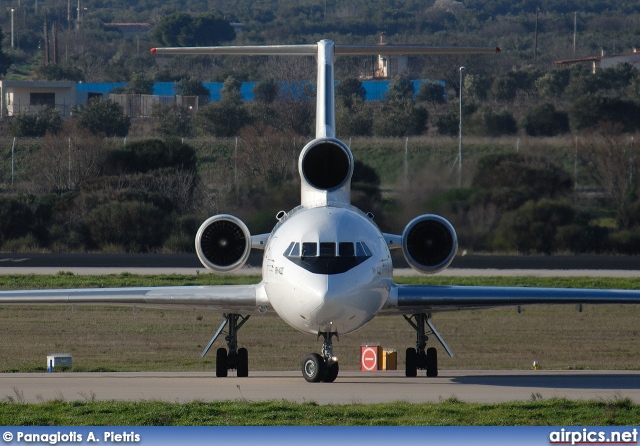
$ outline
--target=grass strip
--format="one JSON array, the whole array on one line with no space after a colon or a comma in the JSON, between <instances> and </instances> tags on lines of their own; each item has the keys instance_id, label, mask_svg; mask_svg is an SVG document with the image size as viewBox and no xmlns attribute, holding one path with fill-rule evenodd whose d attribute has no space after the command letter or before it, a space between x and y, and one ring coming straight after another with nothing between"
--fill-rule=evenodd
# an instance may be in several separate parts
<instances>
[{"instance_id":1,"label":"grass strip","mask_svg":"<svg viewBox=\"0 0 640 446\"><path fill-rule=\"evenodd\" d=\"M100 275L76 275L72 273L63 271L54 275L20 274L10 274L0 275L0 289L78 288L89 287L102 288L113 287L211 285L225 285L257 283L261 280L260 276L226 275L207 274L193 275L168 274L162 275L140 275L128 273ZM395 281L400 284L427 285L505 286L589 288L640 289L640 278L590 277L460 277L430 276L417 276L413 277L395 277Z\"/></svg>"},{"instance_id":2,"label":"grass strip","mask_svg":"<svg viewBox=\"0 0 640 446\"><path fill-rule=\"evenodd\" d=\"M90 401L67 402L59 400L35 404L27 404L14 401L0 403L0 424L13 426L96 425L147 426L206 426L308 426L313 425L344 426L483 426L564 425L568 426L587 425L635 425L640 417L640 405L634 404L628 399L618 399L611 401L572 401L564 399L534 400L530 401L495 404L465 403L452 397L437 403L408 404L403 402L379 404L320 405L311 402L302 404L283 401L253 402L248 401L194 402L181 404L147 401L136 402Z\"/></svg>"}]
</instances>

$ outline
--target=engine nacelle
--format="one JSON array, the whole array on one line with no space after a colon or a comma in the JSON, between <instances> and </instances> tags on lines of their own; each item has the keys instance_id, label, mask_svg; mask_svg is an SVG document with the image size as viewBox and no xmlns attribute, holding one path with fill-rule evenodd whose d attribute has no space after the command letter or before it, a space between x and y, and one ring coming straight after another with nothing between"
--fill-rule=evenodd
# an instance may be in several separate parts
<instances>
[{"instance_id":1,"label":"engine nacelle","mask_svg":"<svg viewBox=\"0 0 640 446\"><path fill-rule=\"evenodd\" d=\"M433 274L441 271L450 265L456 255L458 244L456 232L451 223L444 218L437 215L422 215L414 219L405 227L402 237L402 248L405 259L413 269L426 274Z\"/></svg>"},{"instance_id":2,"label":"engine nacelle","mask_svg":"<svg viewBox=\"0 0 640 446\"><path fill-rule=\"evenodd\" d=\"M217 272L229 272L241 267L247 262L251 249L251 235L246 225L239 218L225 214L221 214L209 218L201 225L196 235L195 244L197 255L204 266Z\"/></svg>"},{"instance_id":3,"label":"engine nacelle","mask_svg":"<svg viewBox=\"0 0 640 446\"><path fill-rule=\"evenodd\" d=\"M345 184L351 176L353 167L353 158L349 149L340 140L329 138L317 139L306 145L301 153L299 164L299 169L302 176L306 183L318 190L332 190L340 187Z\"/></svg>"},{"instance_id":4,"label":"engine nacelle","mask_svg":"<svg viewBox=\"0 0 640 446\"><path fill-rule=\"evenodd\" d=\"M350 203L350 182L353 171L354 161L350 150L344 143L334 138L319 138L308 143L301 152L298 165L301 178L301 206L310 206L326 205L330 202Z\"/></svg>"}]
</instances>

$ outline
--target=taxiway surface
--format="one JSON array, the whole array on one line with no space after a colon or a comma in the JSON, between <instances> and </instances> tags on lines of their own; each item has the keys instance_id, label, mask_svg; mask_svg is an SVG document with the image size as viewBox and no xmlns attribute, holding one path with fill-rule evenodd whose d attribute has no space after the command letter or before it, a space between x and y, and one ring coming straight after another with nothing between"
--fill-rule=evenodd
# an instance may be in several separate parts
<instances>
[{"instance_id":1,"label":"taxiway surface","mask_svg":"<svg viewBox=\"0 0 640 446\"><path fill-rule=\"evenodd\" d=\"M559 397L577 400L612 400L626 397L636 403L640 403L640 373L612 371L441 371L438 378L405 378L401 371L367 372L342 371L336 382L312 384L304 381L300 372L254 372L247 378L216 378L213 374L199 372L165 373L32 373L0 374L0 399L39 402L60 399L67 401L78 400L110 400L133 401L147 400L173 402L240 400L252 401L283 400L324 404L372 403L401 401L413 403L436 402L452 397L467 402L494 403Z\"/></svg>"}]
</instances>

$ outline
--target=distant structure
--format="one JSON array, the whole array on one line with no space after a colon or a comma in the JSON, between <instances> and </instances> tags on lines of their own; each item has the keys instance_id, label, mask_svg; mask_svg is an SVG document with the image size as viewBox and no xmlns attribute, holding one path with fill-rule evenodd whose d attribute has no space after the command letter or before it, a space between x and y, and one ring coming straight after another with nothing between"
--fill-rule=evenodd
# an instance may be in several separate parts
<instances>
[{"instance_id":1,"label":"distant structure","mask_svg":"<svg viewBox=\"0 0 640 446\"><path fill-rule=\"evenodd\" d=\"M595 73L597 68L609 68L621 63L629 63L637 69L640 69L640 53L634 48L632 52L616 54L614 55L605 55L603 50L600 56L592 56L584 58L563 60L556 61L555 64L567 66L579 63L591 63L592 67L592 73Z\"/></svg>"},{"instance_id":2,"label":"distant structure","mask_svg":"<svg viewBox=\"0 0 640 446\"><path fill-rule=\"evenodd\" d=\"M139 95L113 94L113 90L125 86L126 82L108 83L89 83L69 81L6 81L0 81L0 119L8 118L22 114L34 114L46 107L57 109L62 117L70 118L73 107L83 105L93 98L109 99L122 105L126 115L133 117L143 117L150 116L153 108L159 105L170 106L175 105L186 108L194 114L198 112L202 98L195 96L181 96L176 94L174 82L155 82L152 95ZM379 101L383 100L391 82L390 80L370 78L362 81L366 101ZM221 91L223 86L223 82L204 82L203 84L210 92L210 96L205 101L219 101L222 97ZM243 82L240 91L244 101L254 101L253 90L257 82ZM417 92L423 82L437 82L445 86L444 81L431 81L424 79L411 80Z\"/></svg>"},{"instance_id":3,"label":"distant structure","mask_svg":"<svg viewBox=\"0 0 640 446\"><path fill-rule=\"evenodd\" d=\"M133 35L148 32L154 27L151 23L105 23L104 26L108 28L115 29L119 31L124 35Z\"/></svg>"},{"instance_id":4,"label":"distant structure","mask_svg":"<svg viewBox=\"0 0 640 446\"><path fill-rule=\"evenodd\" d=\"M384 41L384 31L380 35L380 39L377 44L380 48L380 53L367 63L363 74L359 77L362 79L370 79L374 80L378 79L382 80L391 78L400 75L408 74L408 55L391 55L385 52L385 47L395 46Z\"/></svg>"},{"instance_id":5,"label":"distant structure","mask_svg":"<svg viewBox=\"0 0 640 446\"><path fill-rule=\"evenodd\" d=\"M14 116L27 113L36 113L46 107L54 108L58 110L63 117L69 117L73 108L77 104L76 91L76 82L70 81L6 81L0 81L1 96L0 105L0 117Z\"/></svg>"}]
</instances>

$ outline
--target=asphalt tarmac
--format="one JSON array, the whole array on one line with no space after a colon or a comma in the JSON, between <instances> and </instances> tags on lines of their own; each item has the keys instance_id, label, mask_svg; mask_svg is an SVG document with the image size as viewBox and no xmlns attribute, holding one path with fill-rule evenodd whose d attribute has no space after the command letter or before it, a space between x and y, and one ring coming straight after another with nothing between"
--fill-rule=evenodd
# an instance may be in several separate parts
<instances>
[{"instance_id":1,"label":"asphalt tarmac","mask_svg":"<svg viewBox=\"0 0 640 446\"><path fill-rule=\"evenodd\" d=\"M202 266L195 254L49 254L35 253L13 254L1 253L0 258L0 274L56 274L61 271L77 274L117 274L125 272L140 274L201 274L210 272ZM459 253L449 268L438 274L449 276L523 276L579 276L640 277L640 256L603 256L589 255L567 256L516 256L466 255ZM233 274L260 275L261 252L251 256L247 265ZM409 275L420 274L408 268L401 255L394 254L395 275Z\"/></svg>"},{"instance_id":2,"label":"asphalt tarmac","mask_svg":"<svg viewBox=\"0 0 640 446\"><path fill-rule=\"evenodd\" d=\"M576 400L611 400L629 397L635 404L640 402L640 372L594 371L493 371L441 371L438 378L406 378L403 371L358 372L354 371L341 372L335 383L307 383L298 372L254 372L247 378L216 378L213 374L199 372L165 373L30 373L0 374L0 399L29 402L40 402L58 399L67 401L80 400L110 400L133 401L148 400L174 402L241 400L251 401L282 400L328 404L374 403L403 401L413 403L436 402L453 397L466 402L493 403L538 399L565 398Z\"/></svg>"}]
</instances>

